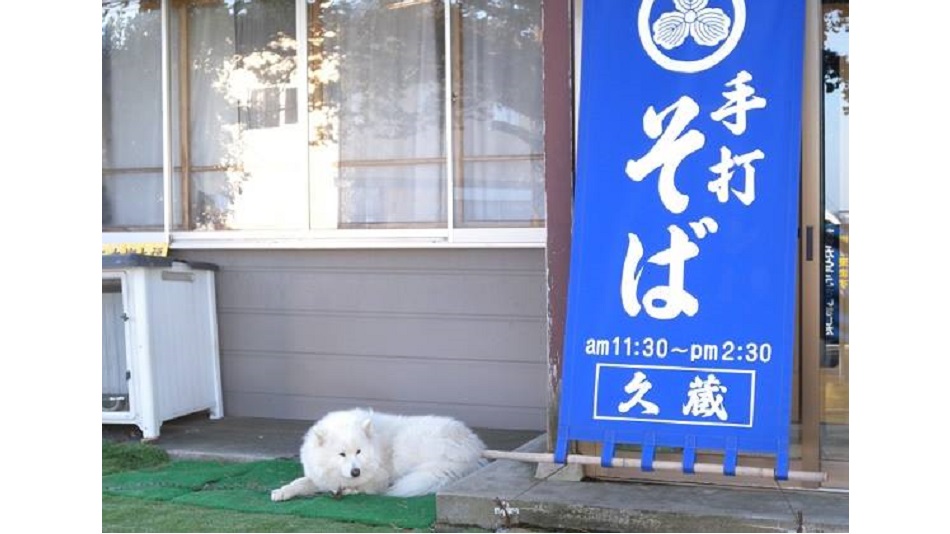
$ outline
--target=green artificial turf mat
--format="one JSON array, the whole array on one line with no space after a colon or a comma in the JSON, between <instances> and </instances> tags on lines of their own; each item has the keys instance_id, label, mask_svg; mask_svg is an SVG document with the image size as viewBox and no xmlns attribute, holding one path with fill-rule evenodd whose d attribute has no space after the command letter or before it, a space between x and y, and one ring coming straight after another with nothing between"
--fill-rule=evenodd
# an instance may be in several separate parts
<instances>
[{"instance_id":1,"label":"green artificial turf mat","mask_svg":"<svg viewBox=\"0 0 950 534\"><path fill-rule=\"evenodd\" d=\"M169 455L162 449L150 444L129 442L115 442L103 440L102 445L102 474L107 475L128 470L152 467L168 463L170 459Z\"/></svg>"},{"instance_id":2,"label":"green artificial turf mat","mask_svg":"<svg viewBox=\"0 0 950 534\"><path fill-rule=\"evenodd\" d=\"M429 528L435 521L435 495L408 498L400 498L377 495L351 495L336 499L328 495L305 497L275 503L270 500L270 491L303 475L298 461L279 459L246 463L237 463L198 461L175 461L163 466L103 476L102 489L104 494L243 512L331 519L402 528Z\"/></svg>"}]
</instances>

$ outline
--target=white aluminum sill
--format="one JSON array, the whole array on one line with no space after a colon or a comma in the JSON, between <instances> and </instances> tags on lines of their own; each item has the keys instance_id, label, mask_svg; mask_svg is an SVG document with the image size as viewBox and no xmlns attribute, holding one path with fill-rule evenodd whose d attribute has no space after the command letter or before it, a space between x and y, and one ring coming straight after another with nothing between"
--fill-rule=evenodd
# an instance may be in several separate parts
<instances>
[{"instance_id":1,"label":"white aluminum sill","mask_svg":"<svg viewBox=\"0 0 950 534\"><path fill-rule=\"evenodd\" d=\"M170 250L209 249L349 249L462 248L544 248L546 244L546 228L513 228L509 229L454 229L451 233L446 229L388 229L372 230L354 229L318 230L294 232L282 231L245 231L171 232ZM102 232L102 244L164 242L165 234L161 232Z\"/></svg>"}]
</instances>

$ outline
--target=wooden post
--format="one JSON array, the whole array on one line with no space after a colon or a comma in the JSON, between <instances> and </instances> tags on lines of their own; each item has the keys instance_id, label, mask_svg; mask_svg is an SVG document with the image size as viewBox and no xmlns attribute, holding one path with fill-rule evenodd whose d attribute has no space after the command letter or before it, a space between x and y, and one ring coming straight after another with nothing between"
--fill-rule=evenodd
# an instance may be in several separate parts
<instances>
[{"instance_id":1,"label":"wooden post","mask_svg":"<svg viewBox=\"0 0 950 534\"><path fill-rule=\"evenodd\" d=\"M572 32L572 0L546 0L542 2L543 98L546 211L547 238L546 247L548 341L548 420L547 424L548 450L552 450L557 431L561 381L561 368L566 311L566 300L571 244L571 230L574 175L573 94L572 75L573 71L572 46L574 38Z\"/></svg>"},{"instance_id":2,"label":"wooden post","mask_svg":"<svg viewBox=\"0 0 950 534\"><path fill-rule=\"evenodd\" d=\"M178 4L179 36L178 72L179 78L179 139L180 161L180 184L181 222L182 229L191 229L190 212L190 173L191 169L190 156L190 73L188 27L188 2L182 2Z\"/></svg>"}]
</instances>

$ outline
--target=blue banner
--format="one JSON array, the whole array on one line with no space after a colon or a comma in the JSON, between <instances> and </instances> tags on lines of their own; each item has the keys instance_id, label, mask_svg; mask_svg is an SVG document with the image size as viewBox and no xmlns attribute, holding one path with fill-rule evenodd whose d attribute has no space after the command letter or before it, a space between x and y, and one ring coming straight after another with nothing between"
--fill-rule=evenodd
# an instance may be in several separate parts
<instances>
[{"instance_id":1,"label":"blue banner","mask_svg":"<svg viewBox=\"0 0 950 534\"><path fill-rule=\"evenodd\" d=\"M724 452L724 474L734 474L739 452L775 454L777 478L787 479L792 373L800 150L804 1L682 0L584 0L577 174L561 397L555 460L564 463L570 439L603 442L603 465L610 465L616 443L641 444L641 468L650 471L656 446L683 448L684 472L691 472L697 450Z\"/></svg>"}]
</instances>

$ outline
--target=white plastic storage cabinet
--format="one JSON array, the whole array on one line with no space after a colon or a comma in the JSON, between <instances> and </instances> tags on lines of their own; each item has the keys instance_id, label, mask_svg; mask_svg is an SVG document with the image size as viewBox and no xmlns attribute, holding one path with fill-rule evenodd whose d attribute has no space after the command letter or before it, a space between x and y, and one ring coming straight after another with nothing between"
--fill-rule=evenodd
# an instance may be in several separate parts
<instances>
[{"instance_id":1,"label":"white plastic storage cabinet","mask_svg":"<svg viewBox=\"0 0 950 534\"><path fill-rule=\"evenodd\" d=\"M102 394L102 422L110 424L131 424L139 427L145 440L157 438L162 422L188 414L209 409L212 420L223 417L223 407L220 374L214 277L217 266L205 263L186 262L169 258L129 254L125 255L104 255L102 261Z\"/></svg>"}]
</instances>

